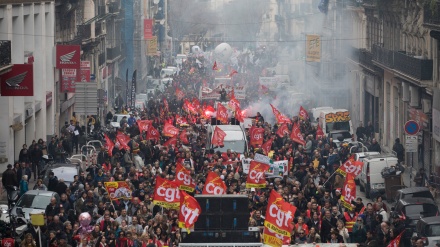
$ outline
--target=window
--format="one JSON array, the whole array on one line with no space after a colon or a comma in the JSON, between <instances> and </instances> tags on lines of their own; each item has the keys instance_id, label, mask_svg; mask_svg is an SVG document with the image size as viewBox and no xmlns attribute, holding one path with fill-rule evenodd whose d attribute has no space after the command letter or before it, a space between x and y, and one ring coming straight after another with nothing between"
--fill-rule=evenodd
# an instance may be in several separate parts
<instances>
[{"instance_id":1,"label":"window","mask_svg":"<svg viewBox=\"0 0 440 247\"><path fill-rule=\"evenodd\" d=\"M423 217L428 217L435 216L438 212L437 206L430 204L412 204L414 205L409 205L404 208L404 213L406 216L413 217L417 217L421 215L424 212Z\"/></svg>"},{"instance_id":2,"label":"window","mask_svg":"<svg viewBox=\"0 0 440 247\"><path fill-rule=\"evenodd\" d=\"M425 229L425 233L427 237L440 236L440 225L427 225Z\"/></svg>"}]
</instances>

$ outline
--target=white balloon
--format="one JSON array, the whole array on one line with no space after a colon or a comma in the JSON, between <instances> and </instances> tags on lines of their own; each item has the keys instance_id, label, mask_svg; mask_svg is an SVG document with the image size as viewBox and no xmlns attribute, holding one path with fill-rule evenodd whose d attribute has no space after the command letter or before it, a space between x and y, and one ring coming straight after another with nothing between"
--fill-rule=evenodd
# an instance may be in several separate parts
<instances>
[{"instance_id":1,"label":"white balloon","mask_svg":"<svg viewBox=\"0 0 440 247\"><path fill-rule=\"evenodd\" d=\"M221 43L216 47L214 51L216 59L220 60L225 62L229 60L231 56L233 51L230 45L226 43Z\"/></svg>"}]
</instances>

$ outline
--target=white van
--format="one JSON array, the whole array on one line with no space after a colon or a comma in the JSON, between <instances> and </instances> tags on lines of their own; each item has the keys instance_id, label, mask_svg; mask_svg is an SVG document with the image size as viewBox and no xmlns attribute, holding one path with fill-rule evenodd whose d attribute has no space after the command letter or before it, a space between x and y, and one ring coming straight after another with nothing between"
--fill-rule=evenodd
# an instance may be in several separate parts
<instances>
[{"instance_id":1,"label":"white van","mask_svg":"<svg viewBox=\"0 0 440 247\"><path fill-rule=\"evenodd\" d=\"M162 78L174 76L177 72L177 70L170 68L163 68L160 73L160 77Z\"/></svg>"},{"instance_id":2,"label":"white van","mask_svg":"<svg viewBox=\"0 0 440 247\"><path fill-rule=\"evenodd\" d=\"M206 147L210 149L214 148L214 151L226 152L229 149L240 154L247 153L247 140L246 136L245 129L238 125L208 125L207 128L208 134L208 138ZM211 143L214 131L216 126L218 127L226 133L224 140L224 147L213 147ZM240 155L241 158L244 155Z\"/></svg>"},{"instance_id":3,"label":"white van","mask_svg":"<svg viewBox=\"0 0 440 247\"><path fill-rule=\"evenodd\" d=\"M371 156L366 156L363 161L364 163L362 170L359 176L359 180L360 188L361 192L365 192L367 198L371 198L370 197L372 190L376 190L381 194L385 192L385 181L381 173L384 168L394 166L398 163L398 159L394 156L388 155L375 155Z\"/></svg>"},{"instance_id":4,"label":"white van","mask_svg":"<svg viewBox=\"0 0 440 247\"><path fill-rule=\"evenodd\" d=\"M381 154L378 152L361 152L359 153L354 153L354 155L355 161L359 161L363 162L364 160L367 156L371 157L376 156ZM359 177L361 176L359 173L359 176L355 178L356 185L357 184L359 184Z\"/></svg>"}]
</instances>

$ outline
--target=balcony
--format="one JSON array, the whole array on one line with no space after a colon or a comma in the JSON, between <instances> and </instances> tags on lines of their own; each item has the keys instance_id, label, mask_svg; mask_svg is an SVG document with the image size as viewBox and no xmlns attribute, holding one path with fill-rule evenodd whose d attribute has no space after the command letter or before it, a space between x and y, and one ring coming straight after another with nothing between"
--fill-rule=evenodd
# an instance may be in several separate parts
<instances>
[{"instance_id":1,"label":"balcony","mask_svg":"<svg viewBox=\"0 0 440 247\"><path fill-rule=\"evenodd\" d=\"M0 68L6 66L11 65L11 41L7 40L0 40Z\"/></svg>"},{"instance_id":2,"label":"balcony","mask_svg":"<svg viewBox=\"0 0 440 247\"><path fill-rule=\"evenodd\" d=\"M101 53L100 55L99 53L98 60L98 65L101 66L105 65L106 61L106 55L105 53Z\"/></svg>"},{"instance_id":3,"label":"balcony","mask_svg":"<svg viewBox=\"0 0 440 247\"><path fill-rule=\"evenodd\" d=\"M428 5L427 4L424 8L424 24L427 26L431 27L435 27L438 29L440 29L440 2L437 2L434 10Z\"/></svg>"},{"instance_id":4,"label":"balcony","mask_svg":"<svg viewBox=\"0 0 440 247\"><path fill-rule=\"evenodd\" d=\"M378 45L373 45L372 52L373 50L373 61L379 64L383 67L386 67L402 74L420 81L425 80L432 80L433 66L433 60L429 59L425 59L420 57L408 55L403 52L399 51L392 51L382 47Z\"/></svg>"},{"instance_id":5,"label":"balcony","mask_svg":"<svg viewBox=\"0 0 440 247\"><path fill-rule=\"evenodd\" d=\"M106 48L107 56L107 62L111 62L110 63L114 60L120 57L121 53L121 51L119 47L114 47L112 48Z\"/></svg>"}]
</instances>

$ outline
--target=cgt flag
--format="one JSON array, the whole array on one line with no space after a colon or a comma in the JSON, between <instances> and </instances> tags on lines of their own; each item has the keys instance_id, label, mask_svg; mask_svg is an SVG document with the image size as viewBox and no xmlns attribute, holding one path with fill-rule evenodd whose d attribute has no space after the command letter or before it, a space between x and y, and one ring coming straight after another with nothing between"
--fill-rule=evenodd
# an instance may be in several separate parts
<instances>
[{"instance_id":1,"label":"cgt flag","mask_svg":"<svg viewBox=\"0 0 440 247\"><path fill-rule=\"evenodd\" d=\"M177 88L176 89L175 94L178 100L182 100L185 96L185 93L181 90Z\"/></svg>"},{"instance_id":2,"label":"cgt flag","mask_svg":"<svg viewBox=\"0 0 440 247\"><path fill-rule=\"evenodd\" d=\"M34 96L33 83L34 85L33 76L33 64L14 64L9 72L5 73L0 76L1 90L1 96Z\"/></svg>"},{"instance_id":3,"label":"cgt flag","mask_svg":"<svg viewBox=\"0 0 440 247\"><path fill-rule=\"evenodd\" d=\"M290 138L295 142L304 146L305 146L306 143L300 130L297 123L295 122L293 126Z\"/></svg>"},{"instance_id":4,"label":"cgt flag","mask_svg":"<svg viewBox=\"0 0 440 247\"><path fill-rule=\"evenodd\" d=\"M107 136L108 135L104 133L105 143L106 141L105 147L108 153L109 157L113 156L112 155L112 152L115 145L111 139Z\"/></svg>"},{"instance_id":5,"label":"cgt flag","mask_svg":"<svg viewBox=\"0 0 440 247\"><path fill-rule=\"evenodd\" d=\"M180 142L181 140L182 144L187 145L189 144L189 141L187 137L187 131L185 128L184 130L180 132L179 136Z\"/></svg>"},{"instance_id":6,"label":"cgt flag","mask_svg":"<svg viewBox=\"0 0 440 247\"><path fill-rule=\"evenodd\" d=\"M269 105L271 106L274 116L275 114L276 119L278 124L289 123L287 124L291 123L291 120L289 118L284 115L277 109L271 104Z\"/></svg>"},{"instance_id":7,"label":"cgt flag","mask_svg":"<svg viewBox=\"0 0 440 247\"><path fill-rule=\"evenodd\" d=\"M264 226L279 235L290 237L292 231L294 227L293 222L294 216L297 208L289 203L285 202L281 196L274 190L272 190L269 197L265 218Z\"/></svg>"},{"instance_id":8,"label":"cgt flag","mask_svg":"<svg viewBox=\"0 0 440 247\"><path fill-rule=\"evenodd\" d=\"M201 213L201 208L199 204L196 199L188 194L184 191L180 191L180 204L179 223L179 227L188 229L193 227L198 218L198 217Z\"/></svg>"},{"instance_id":9,"label":"cgt flag","mask_svg":"<svg viewBox=\"0 0 440 247\"><path fill-rule=\"evenodd\" d=\"M278 129L276 133L280 138L283 138L286 133L288 137L290 134L290 132L288 128L287 124L282 124Z\"/></svg>"},{"instance_id":10,"label":"cgt flag","mask_svg":"<svg viewBox=\"0 0 440 247\"><path fill-rule=\"evenodd\" d=\"M318 123L316 133L316 140L320 139L318 138L321 137L323 138L325 135L320 125Z\"/></svg>"},{"instance_id":11,"label":"cgt flag","mask_svg":"<svg viewBox=\"0 0 440 247\"><path fill-rule=\"evenodd\" d=\"M219 177L217 173L210 171L207 176L206 181L202 194L220 195L225 194L226 194L226 186L223 180Z\"/></svg>"},{"instance_id":12,"label":"cgt flag","mask_svg":"<svg viewBox=\"0 0 440 247\"><path fill-rule=\"evenodd\" d=\"M128 144L131 140L130 137L119 131L118 130L116 137L117 140L119 144L119 148L121 149L130 150L130 146L129 148Z\"/></svg>"},{"instance_id":13,"label":"cgt flag","mask_svg":"<svg viewBox=\"0 0 440 247\"><path fill-rule=\"evenodd\" d=\"M301 106L300 107L299 114L299 118L303 120L308 120L309 118L308 112Z\"/></svg>"},{"instance_id":14,"label":"cgt flag","mask_svg":"<svg viewBox=\"0 0 440 247\"><path fill-rule=\"evenodd\" d=\"M250 137L250 145L253 147L258 147L258 146L263 144L263 139L264 130L265 129L261 128L255 126L252 126L249 131Z\"/></svg>"},{"instance_id":15,"label":"cgt flag","mask_svg":"<svg viewBox=\"0 0 440 247\"><path fill-rule=\"evenodd\" d=\"M147 140L158 140L160 139L160 135L158 130L151 125L148 129L148 131L146 137Z\"/></svg>"},{"instance_id":16,"label":"cgt flag","mask_svg":"<svg viewBox=\"0 0 440 247\"><path fill-rule=\"evenodd\" d=\"M196 184L194 180L191 176L191 171L185 167L180 163L177 163L176 168L176 174L174 182L178 185L179 189L182 190L189 192L193 192L195 189Z\"/></svg>"},{"instance_id":17,"label":"cgt flag","mask_svg":"<svg viewBox=\"0 0 440 247\"><path fill-rule=\"evenodd\" d=\"M153 121L151 120L137 120L137 122L139 129L140 133L143 133L144 131L148 133L148 130L151 125L152 127L152 123Z\"/></svg>"},{"instance_id":18,"label":"cgt flag","mask_svg":"<svg viewBox=\"0 0 440 247\"><path fill-rule=\"evenodd\" d=\"M270 229L266 227L264 227L263 234L263 243L270 246L275 247L281 247L283 244L288 246L290 243L291 238L289 237L277 234L273 231Z\"/></svg>"},{"instance_id":19,"label":"cgt flag","mask_svg":"<svg viewBox=\"0 0 440 247\"><path fill-rule=\"evenodd\" d=\"M213 70L217 71L218 69L218 67L216 61L215 61L213 65L212 70Z\"/></svg>"},{"instance_id":20,"label":"cgt flag","mask_svg":"<svg viewBox=\"0 0 440 247\"><path fill-rule=\"evenodd\" d=\"M351 202L355 200L356 198L356 187L353 175L348 173L344 184L344 187L341 192L342 193L341 200L343 206L348 209L351 209Z\"/></svg>"},{"instance_id":21,"label":"cgt flag","mask_svg":"<svg viewBox=\"0 0 440 247\"><path fill-rule=\"evenodd\" d=\"M163 178L157 175L156 179L156 183L154 192L153 201L154 204L165 208L172 209L179 209L180 203L180 193L178 185L174 183L175 182Z\"/></svg>"},{"instance_id":22,"label":"cgt flag","mask_svg":"<svg viewBox=\"0 0 440 247\"><path fill-rule=\"evenodd\" d=\"M176 146L177 144L177 135L176 135L172 137L167 140L163 145L163 146L167 147L171 145L172 146Z\"/></svg>"},{"instance_id":23,"label":"cgt flag","mask_svg":"<svg viewBox=\"0 0 440 247\"><path fill-rule=\"evenodd\" d=\"M405 230L401 232L395 239L391 240L389 244L388 243L387 247L399 247L400 243L402 237L405 232Z\"/></svg>"},{"instance_id":24,"label":"cgt flag","mask_svg":"<svg viewBox=\"0 0 440 247\"><path fill-rule=\"evenodd\" d=\"M212 140L211 142L213 146L215 146L219 147L224 146L224 139L226 135L226 133L217 126L216 125L213 135Z\"/></svg>"},{"instance_id":25,"label":"cgt flag","mask_svg":"<svg viewBox=\"0 0 440 247\"><path fill-rule=\"evenodd\" d=\"M183 126L189 126L188 122L186 118L177 114L176 115L176 125Z\"/></svg>"},{"instance_id":26,"label":"cgt flag","mask_svg":"<svg viewBox=\"0 0 440 247\"><path fill-rule=\"evenodd\" d=\"M355 161L354 158L355 160L354 156L351 156L347 161L343 163L343 165L338 168L337 172L344 176L346 176L349 174L353 176L354 177L356 177L361 173L364 163L360 161Z\"/></svg>"},{"instance_id":27,"label":"cgt flag","mask_svg":"<svg viewBox=\"0 0 440 247\"><path fill-rule=\"evenodd\" d=\"M162 131L162 135L169 137L173 137L179 134L179 129L174 126L171 124L167 122L166 122L164 126Z\"/></svg>"},{"instance_id":28,"label":"cgt flag","mask_svg":"<svg viewBox=\"0 0 440 247\"><path fill-rule=\"evenodd\" d=\"M271 149L273 142L274 139L272 138L270 139L264 143L263 144L261 147L265 155L268 155L271 150Z\"/></svg>"},{"instance_id":29,"label":"cgt flag","mask_svg":"<svg viewBox=\"0 0 440 247\"><path fill-rule=\"evenodd\" d=\"M227 108L220 103L218 103L217 106L217 114L216 116L217 120L224 124L227 124L228 122L228 115Z\"/></svg>"},{"instance_id":30,"label":"cgt flag","mask_svg":"<svg viewBox=\"0 0 440 247\"><path fill-rule=\"evenodd\" d=\"M250 164L249 173L246 182L246 188L265 188L266 186L266 182L265 173L270 169L270 165L255 161L251 161Z\"/></svg>"}]
</instances>

